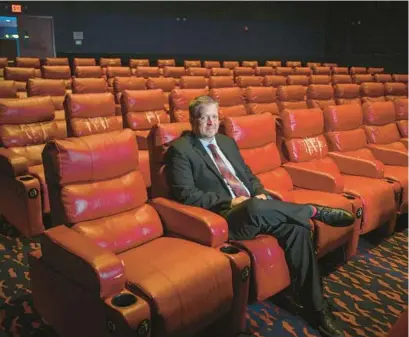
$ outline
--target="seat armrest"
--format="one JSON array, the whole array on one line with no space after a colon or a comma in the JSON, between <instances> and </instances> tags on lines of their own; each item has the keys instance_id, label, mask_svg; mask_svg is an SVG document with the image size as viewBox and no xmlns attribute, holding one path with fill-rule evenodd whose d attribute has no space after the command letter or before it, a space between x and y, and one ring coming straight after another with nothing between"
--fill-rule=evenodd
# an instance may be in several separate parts
<instances>
[{"instance_id":1,"label":"seat armrest","mask_svg":"<svg viewBox=\"0 0 409 337\"><path fill-rule=\"evenodd\" d=\"M10 177L15 177L23 175L28 174L28 161L26 157L20 155L15 153L8 149L4 148L0 148L0 175L6 175Z\"/></svg>"},{"instance_id":2,"label":"seat armrest","mask_svg":"<svg viewBox=\"0 0 409 337\"><path fill-rule=\"evenodd\" d=\"M342 177L338 170L338 172L334 172L329 170L325 170L325 167L315 166L309 162L305 163L293 163L289 162L284 164L283 166L291 176L294 185L300 188L327 192L332 193L341 193L344 189Z\"/></svg>"},{"instance_id":3,"label":"seat armrest","mask_svg":"<svg viewBox=\"0 0 409 337\"><path fill-rule=\"evenodd\" d=\"M151 203L159 214L163 222L166 231L179 235L185 238L207 246L216 247L221 245L228 240L228 226L226 220L219 215L203 208L185 205L169 199L160 197L152 200Z\"/></svg>"},{"instance_id":4,"label":"seat armrest","mask_svg":"<svg viewBox=\"0 0 409 337\"><path fill-rule=\"evenodd\" d=\"M105 298L114 294L118 293L124 288L126 280L125 271L123 263L115 254L108 250L100 247L93 241L89 238L63 225L46 230L41 237L41 246L44 262L56 270L60 272L72 280L80 284L92 292L98 291L101 298Z\"/></svg>"},{"instance_id":5,"label":"seat armrest","mask_svg":"<svg viewBox=\"0 0 409 337\"><path fill-rule=\"evenodd\" d=\"M387 165L402 166L408 166L408 154L409 153L398 150L385 147L372 144L368 144L368 147L371 151L377 160L379 160L383 163Z\"/></svg>"},{"instance_id":6,"label":"seat armrest","mask_svg":"<svg viewBox=\"0 0 409 337\"><path fill-rule=\"evenodd\" d=\"M369 160L361 158L358 158L346 155L339 152L330 152L328 155L334 160L339 169L341 173L345 174L381 179L384 177L384 164L378 160Z\"/></svg>"},{"instance_id":7,"label":"seat armrest","mask_svg":"<svg viewBox=\"0 0 409 337\"><path fill-rule=\"evenodd\" d=\"M270 194L273 199L276 199L282 201L289 202L293 202L293 198L289 195L288 191L279 190L275 190L267 188L264 189Z\"/></svg>"}]
</instances>

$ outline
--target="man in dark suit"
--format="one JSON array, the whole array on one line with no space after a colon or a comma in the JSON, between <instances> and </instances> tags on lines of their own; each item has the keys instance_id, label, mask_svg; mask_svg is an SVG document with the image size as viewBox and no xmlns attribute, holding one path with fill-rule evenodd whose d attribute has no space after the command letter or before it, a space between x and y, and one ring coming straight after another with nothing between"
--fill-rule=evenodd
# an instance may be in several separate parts
<instances>
[{"instance_id":1,"label":"man in dark suit","mask_svg":"<svg viewBox=\"0 0 409 337\"><path fill-rule=\"evenodd\" d=\"M259 234L269 234L275 236L285 251L287 262L295 285L300 291L304 305L316 311L318 328L323 335L334 337L344 336L343 332L337 327L323 297L318 266L310 233L311 229L309 222L311 218L320 220L335 226L351 225L354 219L351 213L341 209L336 209L314 205L302 205L274 200L245 163L234 140L219 133L218 103L209 96L200 96L190 103L189 110L192 132L186 133L172 144L168 150L165 160L167 178L173 198L185 204L205 208L221 215L226 219L229 227L229 239L234 240L252 239Z\"/></svg>"}]
</instances>

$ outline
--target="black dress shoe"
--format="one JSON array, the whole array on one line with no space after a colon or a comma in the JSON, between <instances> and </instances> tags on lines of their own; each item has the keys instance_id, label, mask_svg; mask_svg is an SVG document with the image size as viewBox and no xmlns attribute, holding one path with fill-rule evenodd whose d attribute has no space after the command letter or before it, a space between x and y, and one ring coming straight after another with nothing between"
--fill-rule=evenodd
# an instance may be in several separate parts
<instances>
[{"instance_id":1,"label":"black dress shoe","mask_svg":"<svg viewBox=\"0 0 409 337\"><path fill-rule=\"evenodd\" d=\"M345 335L343 331L338 327L337 328L336 322L334 317L328 308L324 308L324 309L318 312L318 329L320 333L323 337L345 337Z\"/></svg>"},{"instance_id":2,"label":"black dress shoe","mask_svg":"<svg viewBox=\"0 0 409 337\"><path fill-rule=\"evenodd\" d=\"M317 212L312 218L323 222L329 225L337 227L345 227L351 225L355 221L354 217L352 213L343 209L327 207L314 204L310 204L317 209Z\"/></svg>"}]
</instances>

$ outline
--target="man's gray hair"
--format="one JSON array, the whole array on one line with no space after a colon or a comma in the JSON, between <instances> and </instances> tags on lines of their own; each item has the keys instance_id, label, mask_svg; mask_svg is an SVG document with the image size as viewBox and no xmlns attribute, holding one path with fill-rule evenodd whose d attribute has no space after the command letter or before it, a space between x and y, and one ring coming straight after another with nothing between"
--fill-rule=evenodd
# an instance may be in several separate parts
<instances>
[{"instance_id":1,"label":"man's gray hair","mask_svg":"<svg viewBox=\"0 0 409 337\"><path fill-rule=\"evenodd\" d=\"M201 116L201 112L203 107L209 105L214 104L218 105L218 101L211 97L206 95L202 95L204 96L199 96L192 100L189 105L189 116L190 120L193 120Z\"/></svg>"}]
</instances>

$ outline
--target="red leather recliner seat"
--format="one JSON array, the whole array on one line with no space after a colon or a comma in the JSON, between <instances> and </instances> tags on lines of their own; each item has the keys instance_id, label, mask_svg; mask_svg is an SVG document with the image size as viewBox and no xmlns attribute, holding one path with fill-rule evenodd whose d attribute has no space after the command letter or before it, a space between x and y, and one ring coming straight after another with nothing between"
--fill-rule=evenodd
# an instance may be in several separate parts
<instances>
[{"instance_id":1,"label":"red leather recliner seat","mask_svg":"<svg viewBox=\"0 0 409 337\"><path fill-rule=\"evenodd\" d=\"M0 98L18 98L17 93L17 87L15 81L9 80L4 80L0 81Z\"/></svg>"},{"instance_id":2,"label":"red leather recliner seat","mask_svg":"<svg viewBox=\"0 0 409 337\"><path fill-rule=\"evenodd\" d=\"M338 84L334 86L334 91L335 101L337 105L348 104L361 104L360 91L360 87L356 84Z\"/></svg>"},{"instance_id":3,"label":"red leather recliner seat","mask_svg":"<svg viewBox=\"0 0 409 337\"><path fill-rule=\"evenodd\" d=\"M408 99L398 99L394 101L395 109L395 115L396 123L398 127L401 137L403 137L399 140L408 148Z\"/></svg>"}]
</instances>

